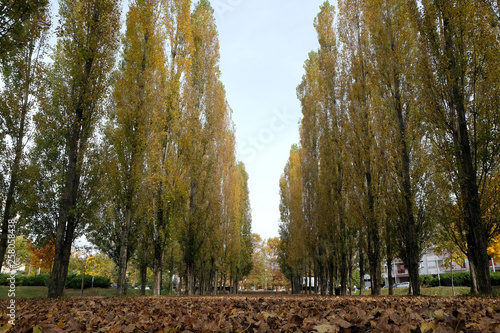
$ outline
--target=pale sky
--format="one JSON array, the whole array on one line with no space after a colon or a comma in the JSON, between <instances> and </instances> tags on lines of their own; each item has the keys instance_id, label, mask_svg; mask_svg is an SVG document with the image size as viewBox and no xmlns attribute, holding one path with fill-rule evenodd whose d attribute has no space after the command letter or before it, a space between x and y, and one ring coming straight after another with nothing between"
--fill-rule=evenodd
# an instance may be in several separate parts
<instances>
[{"instance_id":1,"label":"pale sky","mask_svg":"<svg viewBox=\"0 0 500 333\"><path fill-rule=\"evenodd\" d=\"M313 22L324 0L212 0L211 4L215 11L220 41L220 66L229 104L233 110L233 117L236 127L237 149L238 159L244 162L249 176L249 186L252 211L252 232L258 233L264 238L277 237L279 221L279 179L287 162L291 145L299 142L299 121L301 117L300 104L296 96L296 88L300 83L304 72L303 65L310 51L317 50L318 44Z\"/></svg>"}]
</instances>

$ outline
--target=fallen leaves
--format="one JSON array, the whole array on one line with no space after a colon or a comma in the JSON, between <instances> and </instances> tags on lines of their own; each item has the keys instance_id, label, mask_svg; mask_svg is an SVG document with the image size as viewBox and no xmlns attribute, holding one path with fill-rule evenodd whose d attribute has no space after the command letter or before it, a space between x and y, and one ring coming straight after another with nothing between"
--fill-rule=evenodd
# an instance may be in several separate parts
<instances>
[{"instance_id":1,"label":"fallen leaves","mask_svg":"<svg viewBox=\"0 0 500 333\"><path fill-rule=\"evenodd\" d=\"M16 324L13 328L6 325L8 318L6 313L1 312L0 323L0 332L81 332L85 331L100 332L246 332L318 332L322 333L335 332L406 332L410 333L467 332L500 332L500 301L496 298L418 298L396 297L337 297L291 296L278 295L265 297L251 296L203 297L125 298L75 298L59 300L50 300L20 299L16 300ZM5 309L8 300L0 300L0 306Z\"/></svg>"}]
</instances>

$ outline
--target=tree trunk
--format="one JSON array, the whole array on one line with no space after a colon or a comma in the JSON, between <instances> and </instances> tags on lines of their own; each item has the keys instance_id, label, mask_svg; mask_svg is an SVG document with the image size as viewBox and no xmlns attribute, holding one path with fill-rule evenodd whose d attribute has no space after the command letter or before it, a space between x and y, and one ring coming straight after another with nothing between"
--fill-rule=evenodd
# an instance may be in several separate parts
<instances>
[{"instance_id":1,"label":"tree trunk","mask_svg":"<svg viewBox=\"0 0 500 333\"><path fill-rule=\"evenodd\" d=\"M146 292L147 274L147 265L148 253L147 246L143 244L143 257L141 263L140 271L141 279L141 293L140 291L141 296L145 296Z\"/></svg>"},{"instance_id":2,"label":"tree trunk","mask_svg":"<svg viewBox=\"0 0 500 333\"><path fill-rule=\"evenodd\" d=\"M352 295L353 287L353 281L352 270L352 266L350 263L348 266L348 279L349 291L349 295Z\"/></svg>"},{"instance_id":3,"label":"tree trunk","mask_svg":"<svg viewBox=\"0 0 500 333\"><path fill-rule=\"evenodd\" d=\"M59 205L59 214L56 228L55 251L54 263L51 273L48 289L48 298L55 298L63 296L74 234L78 222L76 216L76 205L81 174L81 164L83 163L87 142L91 133L92 107L87 96L78 96L78 100L74 104L73 121L71 131L71 135L67 144L68 163L64 177L64 185ZM84 91L88 89L90 76L95 58L91 56L86 59L80 88Z\"/></svg>"},{"instance_id":4,"label":"tree trunk","mask_svg":"<svg viewBox=\"0 0 500 333\"><path fill-rule=\"evenodd\" d=\"M63 296L71 252L71 247L77 222L75 217L77 196L80 179L80 171L78 165L79 156L82 152L78 150L81 137L80 125L78 121L82 121L81 116L84 110L78 109L77 115L81 115L73 122L73 128L68 151L68 164L65 176L65 183L64 188L59 206L59 214L56 228L55 255L48 288L48 298L55 298Z\"/></svg>"},{"instance_id":5,"label":"tree trunk","mask_svg":"<svg viewBox=\"0 0 500 333\"><path fill-rule=\"evenodd\" d=\"M473 295L478 293L477 281L476 270L473 262L472 262L468 252L469 266L471 277L471 286L470 293Z\"/></svg>"},{"instance_id":6,"label":"tree trunk","mask_svg":"<svg viewBox=\"0 0 500 333\"><path fill-rule=\"evenodd\" d=\"M68 223L68 227L65 233L61 236L56 238L55 253L54 262L52 268L49 282L48 293L48 298L57 298L63 296L68 270L71 251L71 247L74 235L75 223L73 222ZM58 232L60 232L60 228L58 228Z\"/></svg>"},{"instance_id":7,"label":"tree trunk","mask_svg":"<svg viewBox=\"0 0 500 333\"><path fill-rule=\"evenodd\" d=\"M392 254L390 257L389 254L387 258L388 276L388 289L389 295L393 295L394 293L393 288L392 277L393 279L392 272Z\"/></svg>"},{"instance_id":8,"label":"tree trunk","mask_svg":"<svg viewBox=\"0 0 500 333\"><path fill-rule=\"evenodd\" d=\"M415 220L413 210L413 193L411 185L410 164L410 158L407 145L406 123L404 119L400 90L400 82L399 73L395 70L393 75L395 87L395 107L398 126L400 164L399 178L402 183L403 193L403 202L404 206L402 218L406 223L405 243L408 269L412 288L413 295L420 296L419 269L419 264L420 254ZM394 41L391 41L392 48L394 52Z\"/></svg>"},{"instance_id":9,"label":"tree trunk","mask_svg":"<svg viewBox=\"0 0 500 333\"><path fill-rule=\"evenodd\" d=\"M153 296L161 296L162 282L163 260L164 258L163 247L155 241L154 259L154 263L153 268L154 266L153 279Z\"/></svg>"},{"instance_id":10,"label":"tree trunk","mask_svg":"<svg viewBox=\"0 0 500 333\"><path fill-rule=\"evenodd\" d=\"M191 296L195 294L195 267L194 262L188 262L187 265L187 282L186 289L187 295Z\"/></svg>"},{"instance_id":11,"label":"tree trunk","mask_svg":"<svg viewBox=\"0 0 500 333\"><path fill-rule=\"evenodd\" d=\"M363 295L365 290L365 284L364 277L365 273L364 264L364 252L361 246L358 247L359 256L359 260L360 280L360 295Z\"/></svg>"},{"instance_id":12,"label":"tree trunk","mask_svg":"<svg viewBox=\"0 0 500 333\"><path fill-rule=\"evenodd\" d=\"M235 279L233 283L233 291L235 295L238 294L238 289L239 281Z\"/></svg>"},{"instance_id":13,"label":"tree trunk","mask_svg":"<svg viewBox=\"0 0 500 333\"><path fill-rule=\"evenodd\" d=\"M84 293L85 277L85 266L82 272L81 290L81 295L79 296L83 297Z\"/></svg>"},{"instance_id":14,"label":"tree trunk","mask_svg":"<svg viewBox=\"0 0 500 333\"><path fill-rule=\"evenodd\" d=\"M334 266L333 259L331 259L329 263L328 274L329 272L329 295L334 295L335 291L335 285L334 276L335 278L334 270Z\"/></svg>"},{"instance_id":15,"label":"tree trunk","mask_svg":"<svg viewBox=\"0 0 500 333\"><path fill-rule=\"evenodd\" d=\"M452 135L453 139L458 173L458 179L461 197L462 211L466 225L468 226L467 235L468 249L470 261L474 265L478 292L484 294L492 293L489 266L489 257L487 253L487 232L482 219L476 171L473 160L468 130L463 82L465 74L459 67L456 55L454 39L452 34L455 29L446 14L443 12L443 31L445 39L445 51L448 61L449 82L450 86L449 99L452 121L454 128Z\"/></svg>"},{"instance_id":16,"label":"tree trunk","mask_svg":"<svg viewBox=\"0 0 500 333\"><path fill-rule=\"evenodd\" d=\"M120 237L120 253L118 269L118 280L117 295L126 295L126 279L128 260L128 242L132 216L132 211L128 206L125 211L125 220L122 226Z\"/></svg>"},{"instance_id":17,"label":"tree trunk","mask_svg":"<svg viewBox=\"0 0 500 333\"><path fill-rule=\"evenodd\" d=\"M368 195L368 208L369 212L368 223L368 256L370 268L371 286L372 295L381 295L381 287L380 282L381 278L380 259L380 241L378 224L375 219L374 202L374 197L372 193L371 172L367 171L365 177L366 176ZM372 168L369 166L367 170ZM368 160L368 166L370 164Z\"/></svg>"},{"instance_id":18,"label":"tree trunk","mask_svg":"<svg viewBox=\"0 0 500 333\"><path fill-rule=\"evenodd\" d=\"M218 275L218 270L215 270L214 285L213 291L213 295L215 296L219 293L217 293Z\"/></svg>"}]
</instances>

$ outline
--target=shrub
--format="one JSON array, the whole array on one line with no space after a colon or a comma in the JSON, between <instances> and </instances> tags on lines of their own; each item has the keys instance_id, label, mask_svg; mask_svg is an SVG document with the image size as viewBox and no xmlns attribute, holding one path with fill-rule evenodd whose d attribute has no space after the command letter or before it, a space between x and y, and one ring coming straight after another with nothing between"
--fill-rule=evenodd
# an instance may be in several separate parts
<instances>
[{"instance_id":1,"label":"shrub","mask_svg":"<svg viewBox=\"0 0 500 333\"><path fill-rule=\"evenodd\" d=\"M500 286L500 272L494 272L496 273L491 272L490 274L491 278L491 282L492 286Z\"/></svg>"},{"instance_id":2,"label":"shrub","mask_svg":"<svg viewBox=\"0 0 500 333\"><path fill-rule=\"evenodd\" d=\"M18 285L23 286L48 286L50 278L50 274L42 274L38 275L29 276L25 275L22 275L18 276L22 279L19 279Z\"/></svg>"},{"instance_id":3,"label":"shrub","mask_svg":"<svg viewBox=\"0 0 500 333\"><path fill-rule=\"evenodd\" d=\"M68 275L66 283L66 288L80 289L82 282L82 275L70 274L72 275ZM94 287L99 288L108 288L110 285L110 279L105 277L99 276L94 276ZM84 288L88 288L92 287L92 275L85 275L84 282Z\"/></svg>"},{"instance_id":4,"label":"shrub","mask_svg":"<svg viewBox=\"0 0 500 333\"><path fill-rule=\"evenodd\" d=\"M31 276L20 274L16 274L15 281L16 286L48 286L49 278L50 280L50 275L46 274L43 274ZM0 285L8 285L9 283L10 282L6 279L12 275L9 274L0 274Z\"/></svg>"},{"instance_id":5,"label":"shrub","mask_svg":"<svg viewBox=\"0 0 500 333\"><path fill-rule=\"evenodd\" d=\"M10 277L10 274L2 273L0 273L0 285L1 285L5 286L9 284L9 281L6 279Z\"/></svg>"},{"instance_id":6,"label":"shrub","mask_svg":"<svg viewBox=\"0 0 500 333\"><path fill-rule=\"evenodd\" d=\"M420 275L419 277L420 281L420 285L426 286L430 286L434 278L432 275Z\"/></svg>"}]
</instances>

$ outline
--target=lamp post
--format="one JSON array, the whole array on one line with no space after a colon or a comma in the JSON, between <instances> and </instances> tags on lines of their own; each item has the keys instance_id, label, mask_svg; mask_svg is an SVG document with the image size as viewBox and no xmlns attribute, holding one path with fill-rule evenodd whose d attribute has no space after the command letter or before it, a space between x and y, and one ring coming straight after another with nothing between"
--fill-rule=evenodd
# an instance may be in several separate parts
<instances>
[{"instance_id":1,"label":"lamp post","mask_svg":"<svg viewBox=\"0 0 500 333\"><path fill-rule=\"evenodd\" d=\"M93 269L92 282L92 286L90 287L94 288L94 281L95 275L96 261L96 257L94 254L94 265Z\"/></svg>"},{"instance_id":2,"label":"lamp post","mask_svg":"<svg viewBox=\"0 0 500 333\"><path fill-rule=\"evenodd\" d=\"M437 271L438 276L439 286L441 286L440 276L439 263L439 259L440 258L436 259L436 263Z\"/></svg>"}]
</instances>

